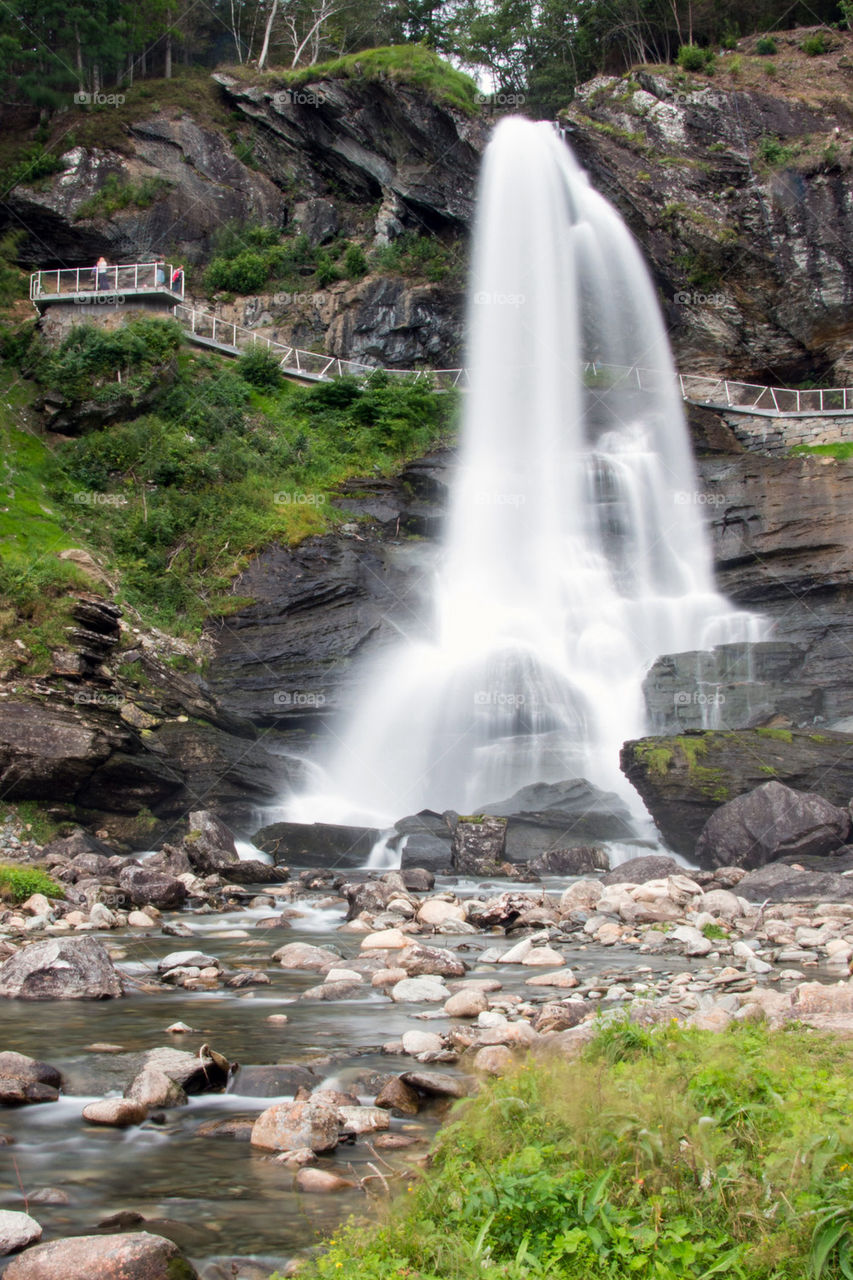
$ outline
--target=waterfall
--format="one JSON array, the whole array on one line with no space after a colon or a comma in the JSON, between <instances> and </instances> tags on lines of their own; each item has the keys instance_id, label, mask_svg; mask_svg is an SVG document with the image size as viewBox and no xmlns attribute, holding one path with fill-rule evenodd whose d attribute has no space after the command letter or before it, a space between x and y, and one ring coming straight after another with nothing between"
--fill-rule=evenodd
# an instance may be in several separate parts
<instances>
[{"instance_id":1,"label":"waterfall","mask_svg":"<svg viewBox=\"0 0 853 1280\"><path fill-rule=\"evenodd\" d=\"M460 452L440 566L433 586L434 634L402 641L365 682L359 702L326 764L324 788L287 805L290 820L370 823L381 827L423 808L470 813L531 783L581 777L609 790L630 791L617 765L621 743L645 732L642 678L659 655L760 638L759 623L717 594L679 389L655 292L637 246L617 212L589 183L566 145L550 126L512 117L498 124L484 157L477 208L468 309L469 391L465 394Z\"/></svg>"}]
</instances>

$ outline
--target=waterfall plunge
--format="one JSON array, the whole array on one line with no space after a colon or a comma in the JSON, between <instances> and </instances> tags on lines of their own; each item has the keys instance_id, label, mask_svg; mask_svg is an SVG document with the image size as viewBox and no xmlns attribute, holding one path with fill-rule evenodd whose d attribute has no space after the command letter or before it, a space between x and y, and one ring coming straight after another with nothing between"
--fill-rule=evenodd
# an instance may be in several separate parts
<instances>
[{"instance_id":1,"label":"waterfall plunge","mask_svg":"<svg viewBox=\"0 0 853 1280\"><path fill-rule=\"evenodd\" d=\"M657 656L760 637L758 620L736 611L716 592L680 395L654 289L636 244L618 214L590 185L553 128L513 117L499 124L484 157L476 217L468 316L470 389L465 397L460 453L441 566L433 590L435 625L433 640L403 640L372 674L327 766L323 791L288 804L289 820L369 823L382 827L423 808L471 812L532 782L581 777L638 801L618 769L619 746L644 732L643 678Z\"/></svg>"}]
</instances>

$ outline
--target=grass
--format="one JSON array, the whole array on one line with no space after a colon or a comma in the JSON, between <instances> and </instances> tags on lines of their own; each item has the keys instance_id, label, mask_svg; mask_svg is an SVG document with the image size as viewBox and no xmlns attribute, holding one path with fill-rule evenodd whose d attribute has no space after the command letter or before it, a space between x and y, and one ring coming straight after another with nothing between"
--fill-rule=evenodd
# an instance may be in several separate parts
<instances>
[{"instance_id":1,"label":"grass","mask_svg":"<svg viewBox=\"0 0 853 1280\"><path fill-rule=\"evenodd\" d=\"M46 873L36 868L22 867L0 863L0 899L20 903L25 901L34 894L39 893L49 898L65 898L64 889L50 878Z\"/></svg>"},{"instance_id":2,"label":"grass","mask_svg":"<svg viewBox=\"0 0 853 1280\"><path fill-rule=\"evenodd\" d=\"M44 808L41 801L18 801L11 805L3 806L0 810L0 823L10 819L24 828L29 836L40 845L46 844L64 832L64 824L55 820Z\"/></svg>"},{"instance_id":3,"label":"grass","mask_svg":"<svg viewBox=\"0 0 853 1280\"><path fill-rule=\"evenodd\" d=\"M792 447L789 453L793 456L824 456L842 460L853 458L853 442L848 441L829 444L815 445L800 445Z\"/></svg>"},{"instance_id":4,"label":"grass","mask_svg":"<svg viewBox=\"0 0 853 1280\"><path fill-rule=\"evenodd\" d=\"M718 1036L671 1025L651 1031L616 1021L601 1031L579 1061L549 1060L519 1068L455 1111L453 1121L439 1136L426 1173L395 1201L378 1226L351 1222L301 1274L310 1280L606 1280L711 1280L830 1280L849 1275L853 1237L853 1136L847 1103L853 1082L851 1044L795 1026L773 1034L760 1026L738 1026Z\"/></svg>"},{"instance_id":5,"label":"grass","mask_svg":"<svg viewBox=\"0 0 853 1280\"><path fill-rule=\"evenodd\" d=\"M53 444L14 425L35 388L18 382L5 418L0 411L6 510L0 512L0 639L22 637L39 669L46 669L68 623L66 589L91 585L77 568L58 559L58 551L76 546L91 553L119 583L118 598L147 622L184 635L196 635L208 616L231 612L244 602L233 591L233 579L252 554L273 542L294 544L353 518L331 505L340 484L352 476L390 474L447 437L453 426L457 397L379 372L366 381L347 379L303 389L269 375L273 372L250 358L236 362L177 349L178 328L170 321L145 319L108 334L89 325L73 331L58 350L33 361L44 386L62 386L70 400L98 398L105 404L116 390L142 389L147 399L126 411L120 404L108 427Z\"/></svg>"},{"instance_id":6,"label":"grass","mask_svg":"<svg viewBox=\"0 0 853 1280\"><path fill-rule=\"evenodd\" d=\"M312 66L290 71L279 69L261 74L248 73L252 83L270 81L292 87L334 79L349 79L367 83L384 82L416 88L426 93L437 102L471 116L480 112L481 96L475 81L449 64L432 51L419 44L403 44L364 50ZM237 67L228 70L242 80L247 80L247 69Z\"/></svg>"}]
</instances>

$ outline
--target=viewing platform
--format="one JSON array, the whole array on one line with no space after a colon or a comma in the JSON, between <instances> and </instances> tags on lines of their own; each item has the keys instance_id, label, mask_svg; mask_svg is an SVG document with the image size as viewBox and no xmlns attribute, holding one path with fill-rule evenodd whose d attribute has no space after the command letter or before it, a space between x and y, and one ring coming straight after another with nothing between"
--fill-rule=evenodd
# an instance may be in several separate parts
<instances>
[{"instance_id":1,"label":"viewing platform","mask_svg":"<svg viewBox=\"0 0 853 1280\"><path fill-rule=\"evenodd\" d=\"M82 305L109 305L118 306L134 300L158 300L166 307L171 307L184 298L185 277L183 270L175 264L152 262L124 265L108 265L99 272L95 266L74 268L39 270L30 276L30 299L39 311L52 304L67 303ZM179 279L171 286L172 277L176 269L180 271Z\"/></svg>"}]
</instances>

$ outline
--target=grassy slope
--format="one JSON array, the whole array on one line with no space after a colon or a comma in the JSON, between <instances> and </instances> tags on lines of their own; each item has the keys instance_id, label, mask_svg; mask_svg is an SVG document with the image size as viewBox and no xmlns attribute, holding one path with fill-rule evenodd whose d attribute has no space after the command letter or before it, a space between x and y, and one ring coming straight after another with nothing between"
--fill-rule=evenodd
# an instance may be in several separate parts
<instances>
[{"instance_id":1,"label":"grassy slope","mask_svg":"<svg viewBox=\"0 0 853 1280\"><path fill-rule=\"evenodd\" d=\"M428 1171L393 1204L381 1228L351 1223L301 1275L326 1280L624 1280L635 1277L657 1280L800 1280L851 1276L853 1235L853 1138L848 1101L853 1081L852 1044L796 1026L772 1034L761 1025L740 1025L720 1035L681 1029L674 1022L651 1033L625 1022L605 1028L579 1061L553 1060L521 1067L457 1110L455 1121L440 1134Z\"/></svg>"}]
</instances>

